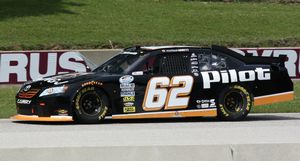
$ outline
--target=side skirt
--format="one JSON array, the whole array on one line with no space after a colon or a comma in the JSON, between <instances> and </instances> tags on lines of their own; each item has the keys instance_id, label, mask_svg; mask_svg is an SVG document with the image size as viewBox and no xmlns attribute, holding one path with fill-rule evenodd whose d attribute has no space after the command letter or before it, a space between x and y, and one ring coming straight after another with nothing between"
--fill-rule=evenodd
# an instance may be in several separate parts
<instances>
[{"instance_id":1,"label":"side skirt","mask_svg":"<svg viewBox=\"0 0 300 161\"><path fill-rule=\"evenodd\" d=\"M150 118L165 118L184 117L197 117L201 116L206 117L213 117L217 116L217 109L198 109L196 110L188 110L174 111L156 112L137 113L132 114L128 114L112 115L112 119L133 119Z\"/></svg>"},{"instance_id":2,"label":"side skirt","mask_svg":"<svg viewBox=\"0 0 300 161\"><path fill-rule=\"evenodd\" d=\"M291 92L285 92L276 94L268 95L257 97L254 98L254 105L256 106L269 104L281 102L290 101L294 99L294 91L289 91Z\"/></svg>"}]
</instances>

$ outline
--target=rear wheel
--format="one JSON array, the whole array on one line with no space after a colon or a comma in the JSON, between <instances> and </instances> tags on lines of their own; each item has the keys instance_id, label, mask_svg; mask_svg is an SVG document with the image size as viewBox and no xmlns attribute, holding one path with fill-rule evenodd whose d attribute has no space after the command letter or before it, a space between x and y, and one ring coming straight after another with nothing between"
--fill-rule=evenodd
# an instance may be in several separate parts
<instances>
[{"instance_id":1,"label":"rear wheel","mask_svg":"<svg viewBox=\"0 0 300 161\"><path fill-rule=\"evenodd\" d=\"M84 88L80 90L77 94L75 98L75 113L76 115L75 120L80 123L98 123L102 120L103 120L107 112L108 108L108 99L104 92L101 90L97 88L93 87L84 87Z\"/></svg>"},{"instance_id":2,"label":"rear wheel","mask_svg":"<svg viewBox=\"0 0 300 161\"><path fill-rule=\"evenodd\" d=\"M218 118L222 120L226 120L230 121L241 120L245 118L248 114L249 113L253 103L253 98L252 96L247 89L242 86L238 85L233 85L227 87L223 89L218 98Z\"/></svg>"}]
</instances>

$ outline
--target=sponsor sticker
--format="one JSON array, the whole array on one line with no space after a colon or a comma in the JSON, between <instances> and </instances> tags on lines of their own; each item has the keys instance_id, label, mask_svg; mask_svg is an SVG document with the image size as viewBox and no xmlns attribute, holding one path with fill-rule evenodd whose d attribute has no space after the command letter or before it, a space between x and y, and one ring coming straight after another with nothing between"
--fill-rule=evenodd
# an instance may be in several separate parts
<instances>
[{"instance_id":1,"label":"sponsor sticker","mask_svg":"<svg viewBox=\"0 0 300 161\"><path fill-rule=\"evenodd\" d=\"M191 58L197 58L197 55L194 53L192 53Z\"/></svg>"},{"instance_id":2,"label":"sponsor sticker","mask_svg":"<svg viewBox=\"0 0 300 161\"><path fill-rule=\"evenodd\" d=\"M121 91L134 91L134 88L121 88Z\"/></svg>"},{"instance_id":3,"label":"sponsor sticker","mask_svg":"<svg viewBox=\"0 0 300 161\"><path fill-rule=\"evenodd\" d=\"M124 103L124 106L133 106L135 104L132 102L128 102Z\"/></svg>"},{"instance_id":4,"label":"sponsor sticker","mask_svg":"<svg viewBox=\"0 0 300 161\"><path fill-rule=\"evenodd\" d=\"M121 97L128 96L135 96L135 92L133 91L121 91Z\"/></svg>"},{"instance_id":5,"label":"sponsor sticker","mask_svg":"<svg viewBox=\"0 0 300 161\"><path fill-rule=\"evenodd\" d=\"M20 104L30 104L31 102L31 100L21 99L17 99L17 103Z\"/></svg>"},{"instance_id":6,"label":"sponsor sticker","mask_svg":"<svg viewBox=\"0 0 300 161\"><path fill-rule=\"evenodd\" d=\"M198 65L198 61L192 61L191 64L194 65Z\"/></svg>"},{"instance_id":7,"label":"sponsor sticker","mask_svg":"<svg viewBox=\"0 0 300 161\"><path fill-rule=\"evenodd\" d=\"M68 111L64 109L58 109L57 111L58 115L63 115L61 116L66 115L68 114Z\"/></svg>"},{"instance_id":8,"label":"sponsor sticker","mask_svg":"<svg viewBox=\"0 0 300 161\"><path fill-rule=\"evenodd\" d=\"M134 102L135 101L135 97L133 96L126 96L124 97L123 98L123 102Z\"/></svg>"},{"instance_id":9,"label":"sponsor sticker","mask_svg":"<svg viewBox=\"0 0 300 161\"><path fill-rule=\"evenodd\" d=\"M123 76L119 79L120 84L121 83L122 84L131 83L134 79L134 77L130 75L125 75Z\"/></svg>"},{"instance_id":10,"label":"sponsor sticker","mask_svg":"<svg viewBox=\"0 0 300 161\"><path fill-rule=\"evenodd\" d=\"M167 50L162 50L162 52L189 52L189 49L165 49Z\"/></svg>"},{"instance_id":11,"label":"sponsor sticker","mask_svg":"<svg viewBox=\"0 0 300 161\"><path fill-rule=\"evenodd\" d=\"M135 106L127 106L129 107L124 107L123 110L124 113L131 113L136 111L136 110Z\"/></svg>"},{"instance_id":12,"label":"sponsor sticker","mask_svg":"<svg viewBox=\"0 0 300 161\"><path fill-rule=\"evenodd\" d=\"M200 108L216 108L215 99L206 99L204 100L196 100L197 106L195 107Z\"/></svg>"},{"instance_id":13,"label":"sponsor sticker","mask_svg":"<svg viewBox=\"0 0 300 161\"><path fill-rule=\"evenodd\" d=\"M133 83L130 83L126 84L120 84L120 88L135 88L135 84Z\"/></svg>"}]
</instances>

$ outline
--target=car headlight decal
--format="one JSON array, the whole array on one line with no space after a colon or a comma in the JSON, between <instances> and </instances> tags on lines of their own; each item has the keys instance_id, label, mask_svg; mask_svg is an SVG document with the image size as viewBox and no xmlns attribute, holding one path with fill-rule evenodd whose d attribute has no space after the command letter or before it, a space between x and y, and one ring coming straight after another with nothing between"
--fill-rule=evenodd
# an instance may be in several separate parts
<instances>
[{"instance_id":1,"label":"car headlight decal","mask_svg":"<svg viewBox=\"0 0 300 161\"><path fill-rule=\"evenodd\" d=\"M68 86L64 85L63 86L53 87L45 89L39 96L40 97L54 94L63 93L68 89Z\"/></svg>"}]
</instances>

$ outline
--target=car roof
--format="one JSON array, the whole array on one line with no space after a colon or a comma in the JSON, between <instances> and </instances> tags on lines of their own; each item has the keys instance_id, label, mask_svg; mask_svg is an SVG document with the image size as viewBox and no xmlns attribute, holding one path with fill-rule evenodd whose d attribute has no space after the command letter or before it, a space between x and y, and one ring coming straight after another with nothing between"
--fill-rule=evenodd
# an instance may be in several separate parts
<instances>
[{"instance_id":1,"label":"car roof","mask_svg":"<svg viewBox=\"0 0 300 161\"><path fill-rule=\"evenodd\" d=\"M166 52L171 51L175 53L180 50L181 50L182 53L185 49L211 49L215 51L220 52L227 55L231 56L240 60L246 63L252 64L253 63L258 63L265 64L277 62L276 63L282 62L285 58L283 57L279 59L280 58L268 58L254 57L249 54L247 54L244 56L230 49L223 46L213 45L210 47L189 46L179 46L173 45L175 46L137 46L124 49L123 53L126 54L134 54L134 55L138 54L142 54L147 53L153 51L161 50L162 51L166 50Z\"/></svg>"},{"instance_id":2,"label":"car roof","mask_svg":"<svg viewBox=\"0 0 300 161\"><path fill-rule=\"evenodd\" d=\"M135 54L149 52L159 50L164 50L181 49L193 49L191 48L198 49L212 49L208 47L192 46L185 46L175 45L173 46L137 46L133 47L125 48L123 51L128 54Z\"/></svg>"}]
</instances>

